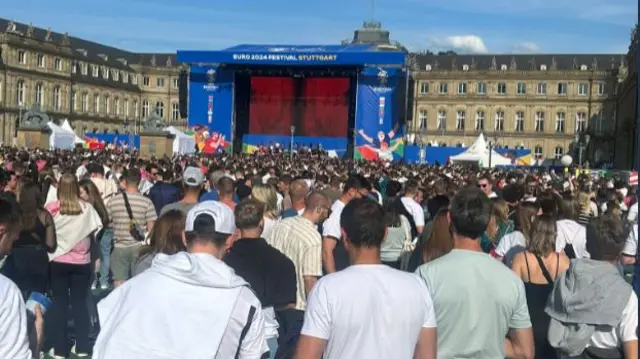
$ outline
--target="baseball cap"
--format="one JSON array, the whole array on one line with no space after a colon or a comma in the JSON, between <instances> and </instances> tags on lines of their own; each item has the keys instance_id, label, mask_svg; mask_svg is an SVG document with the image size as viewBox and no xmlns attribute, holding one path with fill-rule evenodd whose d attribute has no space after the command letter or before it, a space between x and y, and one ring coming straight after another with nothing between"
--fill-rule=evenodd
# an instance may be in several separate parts
<instances>
[{"instance_id":1,"label":"baseball cap","mask_svg":"<svg viewBox=\"0 0 640 359\"><path fill-rule=\"evenodd\" d=\"M196 167L188 167L184 170L183 177L183 181L186 185L193 186L200 186L205 182L205 178L200 169Z\"/></svg>"},{"instance_id":2,"label":"baseball cap","mask_svg":"<svg viewBox=\"0 0 640 359\"><path fill-rule=\"evenodd\" d=\"M230 235L235 233L235 218L233 212L228 206L216 201L204 201L199 203L188 211L186 218L185 231L187 232L192 231L202 233L217 233Z\"/></svg>"}]
</instances>

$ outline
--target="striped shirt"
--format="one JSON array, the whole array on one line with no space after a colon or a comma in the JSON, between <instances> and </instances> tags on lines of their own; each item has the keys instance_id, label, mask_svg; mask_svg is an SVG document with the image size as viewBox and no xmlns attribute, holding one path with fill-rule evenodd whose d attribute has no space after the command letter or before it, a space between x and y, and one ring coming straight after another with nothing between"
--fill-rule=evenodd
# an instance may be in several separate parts
<instances>
[{"instance_id":1,"label":"striped shirt","mask_svg":"<svg viewBox=\"0 0 640 359\"><path fill-rule=\"evenodd\" d=\"M125 204L124 198L122 194L117 194L107 205L107 210L111 223L111 227L114 232L114 247L127 247L141 244L141 242L135 240L130 233L130 219ZM158 218L152 201L139 193L126 193L130 204L133 216L142 229L148 230L147 225L149 221L153 222Z\"/></svg>"},{"instance_id":2,"label":"striped shirt","mask_svg":"<svg viewBox=\"0 0 640 359\"><path fill-rule=\"evenodd\" d=\"M315 224L303 217L299 216L285 219L278 222L273 229L271 234L267 241L271 246L277 249L288 257L293 262L296 272L297 291L296 292L296 309L301 310L305 310L306 306L306 294L303 276L322 277L322 238Z\"/></svg>"}]
</instances>

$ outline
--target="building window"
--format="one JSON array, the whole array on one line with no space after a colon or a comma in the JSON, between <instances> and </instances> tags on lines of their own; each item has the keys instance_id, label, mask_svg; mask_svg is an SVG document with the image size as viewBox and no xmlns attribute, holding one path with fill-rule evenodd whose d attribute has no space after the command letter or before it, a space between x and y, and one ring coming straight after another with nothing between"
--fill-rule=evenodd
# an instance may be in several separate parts
<instances>
[{"instance_id":1,"label":"building window","mask_svg":"<svg viewBox=\"0 0 640 359\"><path fill-rule=\"evenodd\" d=\"M484 123L485 115L484 111L480 111L482 110L476 112L475 130L477 131L481 131L484 130Z\"/></svg>"},{"instance_id":2,"label":"building window","mask_svg":"<svg viewBox=\"0 0 640 359\"><path fill-rule=\"evenodd\" d=\"M558 112L556 115L556 133L564 133L565 131L565 113L563 112Z\"/></svg>"},{"instance_id":3,"label":"building window","mask_svg":"<svg viewBox=\"0 0 640 359\"><path fill-rule=\"evenodd\" d=\"M84 63L81 64L81 69L82 75L86 76L88 73L88 64Z\"/></svg>"},{"instance_id":4,"label":"building window","mask_svg":"<svg viewBox=\"0 0 640 359\"><path fill-rule=\"evenodd\" d=\"M429 84L428 82L424 82L420 84L420 94L423 95L428 94L429 90ZM178 81L176 80L178 79L174 79L174 82Z\"/></svg>"},{"instance_id":5,"label":"building window","mask_svg":"<svg viewBox=\"0 0 640 359\"><path fill-rule=\"evenodd\" d=\"M144 76L143 79L143 86L150 86L150 80L149 76Z\"/></svg>"},{"instance_id":6,"label":"building window","mask_svg":"<svg viewBox=\"0 0 640 359\"><path fill-rule=\"evenodd\" d=\"M83 93L81 99L81 112L86 113L88 110L88 93Z\"/></svg>"},{"instance_id":7,"label":"building window","mask_svg":"<svg viewBox=\"0 0 640 359\"><path fill-rule=\"evenodd\" d=\"M438 113L437 121L438 129L443 131L446 130L446 111L444 110L439 110Z\"/></svg>"},{"instance_id":8,"label":"building window","mask_svg":"<svg viewBox=\"0 0 640 359\"><path fill-rule=\"evenodd\" d=\"M605 95L606 84L604 83L598 83L598 95L601 96Z\"/></svg>"},{"instance_id":9,"label":"building window","mask_svg":"<svg viewBox=\"0 0 640 359\"><path fill-rule=\"evenodd\" d=\"M587 114L583 112L578 112L576 115L576 124L575 131L579 133L584 132L586 128L587 118Z\"/></svg>"},{"instance_id":10,"label":"building window","mask_svg":"<svg viewBox=\"0 0 640 359\"><path fill-rule=\"evenodd\" d=\"M547 93L547 84L543 82L537 84L537 94L542 95L546 95Z\"/></svg>"},{"instance_id":11,"label":"building window","mask_svg":"<svg viewBox=\"0 0 640 359\"><path fill-rule=\"evenodd\" d=\"M448 91L448 84L446 83L440 83L440 89L439 89L441 94L446 94Z\"/></svg>"},{"instance_id":12,"label":"building window","mask_svg":"<svg viewBox=\"0 0 640 359\"><path fill-rule=\"evenodd\" d=\"M104 111L107 116L110 112L110 99L108 95L105 95L104 98Z\"/></svg>"},{"instance_id":13,"label":"building window","mask_svg":"<svg viewBox=\"0 0 640 359\"><path fill-rule=\"evenodd\" d=\"M173 89L178 89L179 87L179 78L175 77L177 78L173 78L172 83ZM428 82L427 84L427 93L428 91Z\"/></svg>"},{"instance_id":14,"label":"building window","mask_svg":"<svg viewBox=\"0 0 640 359\"><path fill-rule=\"evenodd\" d=\"M71 92L70 101L71 99L70 107L70 111L73 112L77 112L77 107L76 109L77 103L77 96L76 92L72 90Z\"/></svg>"},{"instance_id":15,"label":"building window","mask_svg":"<svg viewBox=\"0 0 640 359\"><path fill-rule=\"evenodd\" d=\"M524 118L525 116L523 111L518 111L516 112L515 123L515 132L523 132L524 130Z\"/></svg>"},{"instance_id":16,"label":"building window","mask_svg":"<svg viewBox=\"0 0 640 359\"><path fill-rule=\"evenodd\" d=\"M504 112L500 110L496 112L495 121L495 125L494 127L495 131L499 132L503 132L504 130Z\"/></svg>"},{"instance_id":17,"label":"building window","mask_svg":"<svg viewBox=\"0 0 640 359\"><path fill-rule=\"evenodd\" d=\"M588 84L586 83L580 83L578 87L578 95L581 96L587 96L588 94Z\"/></svg>"},{"instance_id":18,"label":"building window","mask_svg":"<svg viewBox=\"0 0 640 359\"><path fill-rule=\"evenodd\" d=\"M115 113L117 116L121 115L122 110L121 107L120 99L116 97L114 100L115 112Z\"/></svg>"},{"instance_id":19,"label":"building window","mask_svg":"<svg viewBox=\"0 0 640 359\"><path fill-rule=\"evenodd\" d=\"M526 94L526 83L523 83L521 82L517 84L517 93L518 95L522 95Z\"/></svg>"},{"instance_id":20,"label":"building window","mask_svg":"<svg viewBox=\"0 0 640 359\"><path fill-rule=\"evenodd\" d=\"M171 117L173 121L178 121L180 117L179 104L177 103L172 103L172 117Z\"/></svg>"},{"instance_id":21,"label":"building window","mask_svg":"<svg viewBox=\"0 0 640 359\"><path fill-rule=\"evenodd\" d=\"M477 85L477 94L482 95L486 94L486 84L483 82L479 82Z\"/></svg>"},{"instance_id":22,"label":"building window","mask_svg":"<svg viewBox=\"0 0 640 359\"><path fill-rule=\"evenodd\" d=\"M160 101L159 100L156 104L155 110L159 117L164 118L164 103Z\"/></svg>"},{"instance_id":23,"label":"building window","mask_svg":"<svg viewBox=\"0 0 640 359\"><path fill-rule=\"evenodd\" d=\"M120 72L116 70L114 70L112 76L113 80L115 81L119 81L120 76Z\"/></svg>"},{"instance_id":24,"label":"building window","mask_svg":"<svg viewBox=\"0 0 640 359\"><path fill-rule=\"evenodd\" d=\"M108 68L104 66L102 68L102 74L104 79L109 79L109 76L110 72Z\"/></svg>"},{"instance_id":25,"label":"building window","mask_svg":"<svg viewBox=\"0 0 640 359\"><path fill-rule=\"evenodd\" d=\"M545 113L541 111L537 111L539 112L536 112L535 123L535 131L538 132L544 132L544 125L545 117Z\"/></svg>"},{"instance_id":26,"label":"building window","mask_svg":"<svg viewBox=\"0 0 640 359\"><path fill-rule=\"evenodd\" d=\"M555 159L557 160L561 159L564 154L564 149L561 147L556 147L555 150Z\"/></svg>"},{"instance_id":27,"label":"building window","mask_svg":"<svg viewBox=\"0 0 640 359\"><path fill-rule=\"evenodd\" d=\"M46 66L45 60L45 56L41 54L38 54L37 57L37 66L41 68L45 68Z\"/></svg>"},{"instance_id":28,"label":"building window","mask_svg":"<svg viewBox=\"0 0 640 359\"><path fill-rule=\"evenodd\" d=\"M458 94L466 94L467 92L467 84L463 82L458 84Z\"/></svg>"},{"instance_id":29,"label":"building window","mask_svg":"<svg viewBox=\"0 0 640 359\"><path fill-rule=\"evenodd\" d=\"M159 77L156 79L157 87L160 88L164 88L165 86L165 79L161 77Z\"/></svg>"},{"instance_id":30,"label":"building window","mask_svg":"<svg viewBox=\"0 0 640 359\"><path fill-rule=\"evenodd\" d=\"M99 67L95 65L93 65L91 66L92 70L92 76L95 77L99 77Z\"/></svg>"},{"instance_id":31,"label":"building window","mask_svg":"<svg viewBox=\"0 0 640 359\"><path fill-rule=\"evenodd\" d=\"M147 100L143 100L142 107L142 117L145 118L149 116L149 103Z\"/></svg>"},{"instance_id":32,"label":"building window","mask_svg":"<svg viewBox=\"0 0 640 359\"><path fill-rule=\"evenodd\" d=\"M137 85L138 83L138 79L136 75L135 74L131 74L130 76L131 82L132 84Z\"/></svg>"},{"instance_id":33,"label":"building window","mask_svg":"<svg viewBox=\"0 0 640 359\"><path fill-rule=\"evenodd\" d=\"M40 83L38 83L35 88L35 103L40 105L42 107L44 106L43 95L43 85Z\"/></svg>"},{"instance_id":34,"label":"building window","mask_svg":"<svg viewBox=\"0 0 640 359\"><path fill-rule=\"evenodd\" d=\"M18 53L18 62L21 64L25 64L27 63L27 59L26 52L22 50L19 50Z\"/></svg>"},{"instance_id":35,"label":"building window","mask_svg":"<svg viewBox=\"0 0 640 359\"><path fill-rule=\"evenodd\" d=\"M94 113L98 114L100 111L100 97L97 93L95 96L94 94Z\"/></svg>"},{"instance_id":36,"label":"building window","mask_svg":"<svg viewBox=\"0 0 640 359\"><path fill-rule=\"evenodd\" d=\"M506 83L498 83L497 86L497 93L500 94L506 94Z\"/></svg>"},{"instance_id":37,"label":"building window","mask_svg":"<svg viewBox=\"0 0 640 359\"><path fill-rule=\"evenodd\" d=\"M76 74L77 72L78 66L79 66L77 62L73 62L71 68L71 70L72 74Z\"/></svg>"},{"instance_id":38,"label":"building window","mask_svg":"<svg viewBox=\"0 0 640 359\"><path fill-rule=\"evenodd\" d=\"M56 71L62 71L62 60L59 58L55 58L54 61L54 67Z\"/></svg>"},{"instance_id":39,"label":"building window","mask_svg":"<svg viewBox=\"0 0 640 359\"><path fill-rule=\"evenodd\" d=\"M59 86L55 86L53 90L53 104L54 110L60 110L61 108L61 91Z\"/></svg>"},{"instance_id":40,"label":"building window","mask_svg":"<svg viewBox=\"0 0 640 359\"><path fill-rule=\"evenodd\" d=\"M541 146L537 145L534 149L534 157L535 159L539 159L543 158L543 149Z\"/></svg>"},{"instance_id":41,"label":"building window","mask_svg":"<svg viewBox=\"0 0 640 359\"><path fill-rule=\"evenodd\" d=\"M465 130L465 128L466 112L463 110L459 110L457 111L456 122L456 130L463 131Z\"/></svg>"},{"instance_id":42,"label":"building window","mask_svg":"<svg viewBox=\"0 0 640 359\"><path fill-rule=\"evenodd\" d=\"M25 82L21 80L20 79L17 83L16 100L16 101L18 105L22 106L24 105L25 93Z\"/></svg>"},{"instance_id":43,"label":"building window","mask_svg":"<svg viewBox=\"0 0 640 359\"><path fill-rule=\"evenodd\" d=\"M130 114L129 103L128 99L125 99L123 102L124 111L124 115L127 119L128 118Z\"/></svg>"},{"instance_id":44,"label":"building window","mask_svg":"<svg viewBox=\"0 0 640 359\"><path fill-rule=\"evenodd\" d=\"M128 83L129 81L129 74L125 72L123 72L121 78L122 76L122 82L124 83Z\"/></svg>"},{"instance_id":45,"label":"building window","mask_svg":"<svg viewBox=\"0 0 640 359\"><path fill-rule=\"evenodd\" d=\"M427 111L425 110L420 110L419 113L419 128L422 129L426 129L427 127Z\"/></svg>"},{"instance_id":46,"label":"building window","mask_svg":"<svg viewBox=\"0 0 640 359\"><path fill-rule=\"evenodd\" d=\"M566 95L568 87L567 88L567 83L558 83L558 95Z\"/></svg>"}]
</instances>

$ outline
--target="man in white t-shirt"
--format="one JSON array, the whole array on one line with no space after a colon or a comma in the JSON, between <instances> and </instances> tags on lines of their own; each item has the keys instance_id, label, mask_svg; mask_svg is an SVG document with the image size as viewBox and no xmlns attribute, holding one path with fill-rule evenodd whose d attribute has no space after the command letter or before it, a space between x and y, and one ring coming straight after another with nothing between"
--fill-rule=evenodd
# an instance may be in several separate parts
<instances>
[{"instance_id":1,"label":"man in white t-shirt","mask_svg":"<svg viewBox=\"0 0 640 359\"><path fill-rule=\"evenodd\" d=\"M0 275L0 358L23 359L30 359L34 357L39 357L39 349L43 339L43 318L40 308L36 308L35 321L28 321L24 299L18 287L7 277ZM5 258L11 250L13 243L18 236L19 230L15 225L20 222L18 204L6 199L0 199L0 268ZM34 331L29 335L28 324Z\"/></svg>"},{"instance_id":2,"label":"man in white t-shirt","mask_svg":"<svg viewBox=\"0 0 640 359\"><path fill-rule=\"evenodd\" d=\"M362 175L354 175L349 177L345 184L342 194L338 200L334 202L331 208L331 214L327 220L323 223L323 245L322 254L323 266L326 273L332 273L345 268L349 263L349 259L343 245L341 243L341 236L340 219L343 208L353 199L366 198L369 194L371 187L370 183Z\"/></svg>"},{"instance_id":3,"label":"man in white t-shirt","mask_svg":"<svg viewBox=\"0 0 640 359\"><path fill-rule=\"evenodd\" d=\"M413 180L408 180L404 185L404 196L400 199L403 205L412 218L417 230L418 234L421 234L424 228L425 222L425 217L423 208L420 204L424 197L417 181Z\"/></svg>"},{"instance_id":4,"label":"man in white t-shirt","mask_svg":"<svg viewBox=\"0 0 640 359\"><path fill-rule=\"evenodd\" d=\"M381 264L380 247L386 233L384 213L380 205L369 199L354 199L344 207L340 220L342 239L351 259L351 266L343 270L321 278L311 292L308 298L304 322L295 357L307 359L331 358L366 359L436 359L436 322L432 301L426 286L417 276Z\"/></svg>"},{"instance_id":5,"label":"man in white t-shirt","mask_svg":"<svg viewBox=\"0 0 640 359\"><path fill-rule=\"evenodd\" d=\"M627 265L635 264L636 262L637 251L638 243L638 224L634 224L626 240L622 253L621 260L622 264Z\"/></svg>"}]
</instances>

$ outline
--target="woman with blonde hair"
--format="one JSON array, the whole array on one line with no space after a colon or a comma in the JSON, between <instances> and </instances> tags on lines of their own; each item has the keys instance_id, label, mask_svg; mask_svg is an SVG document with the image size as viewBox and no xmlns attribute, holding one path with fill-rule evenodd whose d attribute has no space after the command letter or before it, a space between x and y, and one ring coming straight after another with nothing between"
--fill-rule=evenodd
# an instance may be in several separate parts
<instances>
[{"instance_id":1,"label":"woman with blonde hair","mask_svg":"<svg viewBox=\"0 0 640 359\"><path fill-rule=\"evenodd\" d=\"M526 251L516 254L512 264L512 269L524 282L526 297L534 334L535 350L535 358L546 359L552 359L557 358L555 351L550 345L547 339L547 331L549 327L550 319L545 310L548 298L553 289L554 282L558 275L568 269L570 261L565 252L557 253L556 248L557 226L555 218L548 214L542 214L535 219L531 227Z\"/></svg>"},{"instance_id":2,"label":"woman with blonde hair","mask_svg":"<svg viewBox=\"0 0 640 359\"><path fill-rule=\"evenodd\" d=\"M138 274L151 267L152 261L156 254L161 253L171 255L187 250L183 241L182 236L185 226L185 216L180 210L169 210L158 218L154 225L150 235L149 243L143 246L140 250L138 258L134 265L133 272L133 276Z\"/></svg>"},{"instance_id":3,"label":"woman with blonde hair","mask_svg":"<svg viewBox=\"0 0 640 359\"><path fill-rule=\"evenodd\" d=\"M586 226L592 219L598 216L598 212L597 205L591 200L592 196L588 192L580 191L577 196L577 199L580 210L577 222L581 224Z\"/></svg>"},{"instance_id":4,"label":"woman with blonde hair","mask_svg":"<svg viewBox=\"0 0 640 359\"><path fill-rule=\"evenodd\" d=\"M448 218L449 210L445 208L440 210L435 217L432 230L424 246L423 255L423 263L427 263L448 254L454 247L454 243L449 228L449 220Z\"/></svg>"},{"instance_id":5,"label":"woman with blonde hair","mask_svg":"<svg viewBox=\"0 0 640 359\"><path fill-rule=\"evenodd\" d=\"M252 186L251 194L251 198L261 203L265 206L264 211L264 225L261 237L265 239L269 237L276 223L280 216L278 209L278 201L275 187L259 183Z\"/></svg>"},{"instance_id":6,"label":"woman with blonde hair","mask_svg":"<svg viewBox=\"0 0 640 359\"><path fill-rule=\"evenodd\" d=\"M492 199L492 212L489 224L485 232L481 238L481 244L482 248L485 253L493 253L496 247L504 236L512 232L514 228L514 224L509 218L509 207L506 201L498 198L496 199Z\"/></svg>"},{"instance_id":7,"label":"woman with blonde hair","mask_svg":"<svg viewBox=\"0 0 640 359\"><path fill-rule=\"evenodd\" d=\"M80 356L91 354L91 345L89 340L90 324L88 301L90 283L92 272L90 261L90 248L91 238L102 229L102 220L93 206L80 198L80 192L78 182L75 175L66 172L60 178L57 190L57 200L48 204L46 208L51 214L54 220L57 240L57 249L49 255L50 261L50 284L53 297L53 307L51 311L52 340L55 357L68 357L70 352L67 325L69 318L68 312L70 305L74 322L75 354Z\"/></svg>"}]
</instances>

